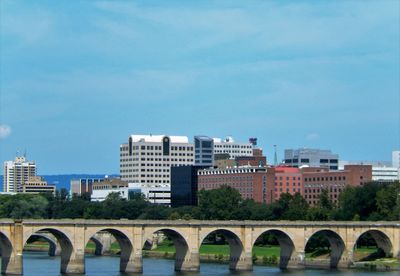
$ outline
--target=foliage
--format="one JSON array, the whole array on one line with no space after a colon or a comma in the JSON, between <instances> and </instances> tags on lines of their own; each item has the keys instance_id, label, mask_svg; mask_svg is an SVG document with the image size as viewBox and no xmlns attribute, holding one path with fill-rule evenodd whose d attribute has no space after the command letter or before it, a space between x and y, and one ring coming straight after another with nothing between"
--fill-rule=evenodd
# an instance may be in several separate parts
<instances>
[{"instance_id":1,"label":"foliage","mask_svg":"<svg viewBox=\"0 0 400 276\"><path fill-rule=\"evenodd\" d=\"M280 199L270 204L258 203L250 199L242 199L239 192L235 189L225 186L221 188L199 192L199 206L187 206L175 208L149 203L142 195L137 195L129 200L124 199L117 193L112 193L102 202L92 202L89 195L76 196L70 197L67 190L62 189L54 194L42 194L32 195L28 194L6 195L0 195L0 218L46 218L50 219L73 218L98 219L182 219L186 220L193 219L226 220L309 220L313 221L330 220L400 220L400 182L386 184L371 183L358 187L347 187L341 194L337 205L333 204L329 197L328 191L323 191L316 206L309 206L303 197L298 193L294 195L288 194L282 194Z\"/></svg>"}]
</instances>

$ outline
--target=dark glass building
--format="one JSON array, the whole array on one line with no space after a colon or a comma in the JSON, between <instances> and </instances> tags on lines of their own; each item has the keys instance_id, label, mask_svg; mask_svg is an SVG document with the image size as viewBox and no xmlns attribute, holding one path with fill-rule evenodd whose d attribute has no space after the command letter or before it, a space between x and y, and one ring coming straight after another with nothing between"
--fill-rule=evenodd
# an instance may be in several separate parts
<instances>
[{"instance_id":1,"label":"dark glass building","mask_svg":"<svg viewBox=\"0 0 400 276\"><path fill-rule=\"evenodd\" d=\"M186 206L190 205L195 206L198 204L197 191L198 193L198 182L197 171L209 167L207 166L195 166L191 165L189 166L183 166L171 167L171 207L175 207Z\"/></svg>"}]
</instances>

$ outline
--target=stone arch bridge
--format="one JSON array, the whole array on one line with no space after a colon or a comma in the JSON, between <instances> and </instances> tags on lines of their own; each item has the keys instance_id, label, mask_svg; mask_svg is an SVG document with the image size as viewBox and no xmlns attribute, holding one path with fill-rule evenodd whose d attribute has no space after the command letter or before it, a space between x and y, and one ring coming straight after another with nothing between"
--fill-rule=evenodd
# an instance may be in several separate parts
<instances>
[{"instance_id":1,"label":"stone arch bridge","mask_svg":"<svg viewBox=\"0 0 400 276\"><path fill-rule=\"evenodd\" d=\"M151 240L153 234L161 231L173 240L176 249L175 270L182 271L198 271L200 267L199 249L205 238L211 233L218 233L224 236L230 247L230 259L229 268L233 270L252 270L252 248L257 239L264 233L273 233L279 242L281 249L279 265L281 269L292 268L301 268L306 265L305 256L305 248L308 240L316 233L321 233L327 237L331 245L330 268L347 267L353 263L353 251L359 237L366 233L370 233L380 248L389 256L400 258L400 222L316 222L294 221L213 221L183 220L90 220L78 219L48 220L20 220L0 219L0 230L1 268L3 274L23 274L22 254L24 246L30 237L36 235L43 236L43 233L49 233L54 237L61 248L61 273L84 274L85 270L84 252L87 242L100 233L107 232L114 236L121 248L120 261L120 272L143 272L142 251L147 240Z\"/></svg>"}]
</instances>

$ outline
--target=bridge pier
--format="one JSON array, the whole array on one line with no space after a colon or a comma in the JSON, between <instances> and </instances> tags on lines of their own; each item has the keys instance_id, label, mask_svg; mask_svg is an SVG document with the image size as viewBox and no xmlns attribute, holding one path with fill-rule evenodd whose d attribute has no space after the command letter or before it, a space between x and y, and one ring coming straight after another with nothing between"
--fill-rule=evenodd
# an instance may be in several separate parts
<instances>
[{"instance_id":1,"label":"bridge pier","mask_svg":"<svg viewBox=\"0 0 400 276\"><path fill-rule=\"evenodd\" d=\"M5 257L7 256L2 256L1 274L4 275L22 275L23 273L22 254L12 254L15 256Z\"/></svg>"},{"instance_id":2,"label":"bridge pier","mask_svg":"<svg viewBox=\"0 0 400 276\"><path fill-rule=\"evenodd\" d=\"M191 272L195 272L200 271L200 256L199 252L188 252L184 258L177 258L175 261L175 271Z\"/></svg>"},{"instance_id":3,"label":"bridge pier","mask_svg":"<svg viewBox=\"0 0 400 276\"><path fill-rule=\"evenodd\" d=\"M76 254L78 253L76 253L68 259L68 257L66 256L62 256L66 253L62 252L61 255L61 273L64 274L85 274L85 267L84 254L82 253Z\"/></svg>"},{"instance_id":4,"label":"bridge pier","mask_svg":"<svg viewBox=\"0 0 400 276\"><path fill-rule=\"evenodd\" d=\"M249 252L244 252L240 257L240 258L231 257L230 260L229 269L235 271L252 271L253 269L253 262L252 257L252 253L251 251Z\"/></svg>"},{"instance_id":5,"label":"bridge pier","mask_svg":"<svg viewBox=\"0 0 400 276\"><path fill-rule=\"evenodd\" d=\"M23 275L23 262L22 257L23 245L22 240L23 242L23 228L22 221L16 221L12 227L12 232L10 236L10 239L0 233L0 239L1 261L1 274L10 275Z\"/></svg>"}]
</instances>

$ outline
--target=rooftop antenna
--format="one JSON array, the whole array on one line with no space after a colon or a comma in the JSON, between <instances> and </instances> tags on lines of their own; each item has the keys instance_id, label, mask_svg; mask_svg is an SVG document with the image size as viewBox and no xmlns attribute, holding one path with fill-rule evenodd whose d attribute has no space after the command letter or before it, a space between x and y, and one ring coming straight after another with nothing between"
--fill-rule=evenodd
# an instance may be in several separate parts
<instances>
[{"instance_id":1,"label":"rooftop antenna","mask_svg":"<svg viewBox=\"0 0 400 276\"><path fill-rule=\"evenodd\" d=\"M28 157L27 156L27 149L25 147L24 152L24 158Z\"/></svg>"},{"instance_id":2,"label":"rooftop antenna","mask_svg":"<svg viewBox=\"0 0 400 276\"><path fill-rule=\"evenodd\" d=\"M277 166L278 165L277 156L277 145L274 145L274 166Z\"/></svg>"}]
</instances>

